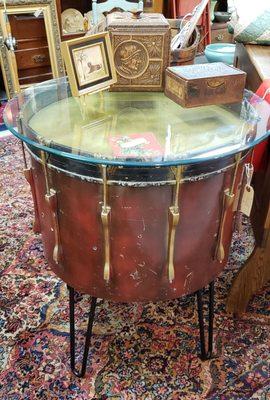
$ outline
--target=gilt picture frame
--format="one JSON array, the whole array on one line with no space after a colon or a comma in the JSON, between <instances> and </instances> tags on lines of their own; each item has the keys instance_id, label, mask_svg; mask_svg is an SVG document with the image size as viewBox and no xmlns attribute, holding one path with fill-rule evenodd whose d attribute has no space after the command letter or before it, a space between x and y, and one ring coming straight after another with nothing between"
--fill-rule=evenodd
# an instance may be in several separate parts
<instances>
[{"instance_id":1,"label":"gilt picture frame","mask_svg":"<svg viewBox=\"0 0 270 400\"><path fill-rule=\"evenodd\" d=\"M64 66L61 54L61 44L59 27L55 0L6 0L7 15L20 15L32 13L43 13L46 31L51 68L53 78L57 78L64 75ZM8 98L11 98L21 91L22 87L19 82L16 59L14 51L10 50L2 43L0 50L0 58L3 77L6 93ZM0 37L2 37L2 42L8 35L8 28L6 23L6 19L3 1L0 1Z\"/></svg>"},{"instance_id":2,"label":"gilt picture frame","mask_svg":"<svg viewBox=\"0 0 270 400\"><path fill-rule=\"evenodd\" d=\"M108 32L103 32L97 34L91 35L62 42L62 53L71 89L72 95L75 97L103 90L109 87L117 81L112 49L110 38Z\"/></svg>"}]
</instances>

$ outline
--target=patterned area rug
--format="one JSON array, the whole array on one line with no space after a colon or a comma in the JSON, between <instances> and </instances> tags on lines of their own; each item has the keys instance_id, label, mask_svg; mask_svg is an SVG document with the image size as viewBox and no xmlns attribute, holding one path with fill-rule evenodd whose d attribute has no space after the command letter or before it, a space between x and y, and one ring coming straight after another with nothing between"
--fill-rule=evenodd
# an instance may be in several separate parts
<instances>
[{"instance_id":1,"label":"patterned area rug","mask_svg":"<svg viewBox=\"0 0 270 400\"><path fill-rule=\"evenodd\" d=\"M0 249L0 400L40 399L71 400L104 400L108 399L129 400L193 400L202 399L221 400L270 399L269 369L269 320L267 296L267 288L254 298L243 318L235 320L225 312L226 296L233 277L241 264L253 249L253 240L248 223L244 222L242 233L234 236L232 254L226 270L217 282L216 296L215 347L216 359L202 363L197 355L199 348L197 318L194 295L179 300L152 304L115 304L100 300L94 327L94 333L85 380L76 378L69 371L68 297L65 285L48 270L43 254L40 236L32 233L33 208L29 188L22 174L23 166L19 142L10 137L0 139L0 159L1 163L0 232L1 236ZM89 301L87 296L78 295L77 318L79 322L78 350L82 349L83 338Z\"/></svg>"}]
</instances>

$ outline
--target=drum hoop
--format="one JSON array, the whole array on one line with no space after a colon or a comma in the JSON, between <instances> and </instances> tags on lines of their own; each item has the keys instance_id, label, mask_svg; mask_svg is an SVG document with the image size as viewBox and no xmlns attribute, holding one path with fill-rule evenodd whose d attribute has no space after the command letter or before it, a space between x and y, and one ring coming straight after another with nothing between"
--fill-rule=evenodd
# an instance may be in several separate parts
<instances>
[{"instance_id":1,"label":"drum hoop","mask_svg":"<svg viewBox=\"0 0 270 400\"><path fill-rule=\"evenodd\" d=\"M156 187L168 185L175 185L177 180L157 181L149 181L145 182L137 181L122 181L112 180L108 179L107 184L110 186L135 187ZM234 167L235 163L234 162L224 167L208 173L198 175L191 177L185 177L181 179L181 183L190 182L195 182L207 179L219 174L226 172L230 169ZM68 176L92 183L103 184L102 178L97 178L79 174L74 172L71 172L56 166L48 162L47 167L49 168L65 174ZM40 158L30 150L28 146L26 146L27 152L38 162L42 164L42 162ZM241 157L241 161L246 158L248 152ZM157 167L160 169L163 167Z\"/></svg>"}]
</instances>

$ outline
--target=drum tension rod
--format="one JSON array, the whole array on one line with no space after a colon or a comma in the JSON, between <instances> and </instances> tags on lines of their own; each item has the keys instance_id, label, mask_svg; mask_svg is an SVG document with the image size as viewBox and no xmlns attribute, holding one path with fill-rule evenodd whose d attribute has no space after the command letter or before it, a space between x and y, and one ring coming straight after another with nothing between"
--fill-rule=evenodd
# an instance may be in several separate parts
<instances>
[{"instance_id":1,"label":"drum tension rod","mask_svg":"<svg viewBox=\"0 0 270 400\"><path fill-rule=\"evenodd\" d=\"M104 269L103 274L104 280L108 283L110 279L111 266L110 265L110 245L109 222L109 216L111 211L111 207L109 206L108 205L108 190L107 171L107 167L106 165L102 165L102 169L103 191L103 203L101 213L101 218L103 227L104 243Z\"/></svg>"},{"instance_id":2,"label":"drum tension rod","mask_svg":"<svg viewBox=\"0 0 270 400\"><path fill-rule=\"evenodd\" d=\"M175 278L174 257L175 243L176 229L178 224L180 220L179 205L179 198L181 182L182 177L184 168L183 166L179 166L174 169L175 179L176 181L174 189L173 198L173 204L169 208L169 213L168 218L169 222L168 245L167 264L167 268L168 272L169 282L172 283Z\"/></svg>"},{"instance_id":3,"label":"drum tension rod","mask_svg":"<svg viewBox=\"0 0 270 400\"><path fill-rule=\"evenodd\" d=\"M49 178L47 164L47 156L45 152L41 150L41 157L44 174L46 188L45 199L48 205L51 214L52 222L52 230L54 233L54 240L53 261L57 264L59 264L61 260L61 252L60 233L58 217L58 212L57 195L55 190L50 187L49 182Z\"/></svg>"},{"instance_id":4,"label":"drum tension rod","mask_svg":"<svg viewBox=\"0 0 270 400\"><path fill-rule=\"evenodd\" d=\"M215 254L215 258L221 263L225 260L225 252L223 240L225 223L226 221L228 211L232 206L234 202L235 194L235 185L241 159L242 153L240 153L235 156L235 163L234 172L230 187L225 189L223 195L223 201L221 219L218 235L217 245Z\"/></svg>"},{"instance_id":5,"label":"drum tension rod","mask_svg":"<svg viewBox=\"0 0 270 400\"><path fill-rule=\"evenodd\" d=\"M29 184L31 189L32 196L34 205L34 217L33 230L36 234L41 232L39 215L38 211L37 200L36 191L34 181L33 169L32 166L28 167L24 145L25 144L21 141L22 152L23 156L24 164L24 170L23 170L25 178Z\"/></svg>"}]
</instances>

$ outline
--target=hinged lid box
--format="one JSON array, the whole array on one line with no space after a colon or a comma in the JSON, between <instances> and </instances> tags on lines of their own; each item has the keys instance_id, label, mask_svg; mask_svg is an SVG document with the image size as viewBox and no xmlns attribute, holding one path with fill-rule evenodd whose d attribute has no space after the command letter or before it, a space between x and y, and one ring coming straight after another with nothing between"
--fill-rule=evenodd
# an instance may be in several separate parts
<instances>
[{"instance_id":1,"label":"hinged lid box","mask_svg":"<svg viewBox=\"0 0 270 400\"><path fill-rule=\"evenodd\" d=\"M238 69L223 63L219 62L217 63L199 64L183 66L169 67L166 72L166 77L165 94L170 98L179 104L184 107L193 107L206 105L223 104L238 102L242 101L246 78L246 73Z\"/></svg>"},{"instance_id":2,"label":"hinged lid box","mask_svg":"<svg viewBox=\"0 0 270 400\"><path fill-rule=\"evenodd\" d=\"M170 44L170 25L162 14L144 14L135 16L131 13L127 12L115 12L107 16L107 28L110 33L118 82L112 88L113 90L124 91L161 91L164 89L165 75L165 71L169 64Z\"/></svg>"}]
</instances>

